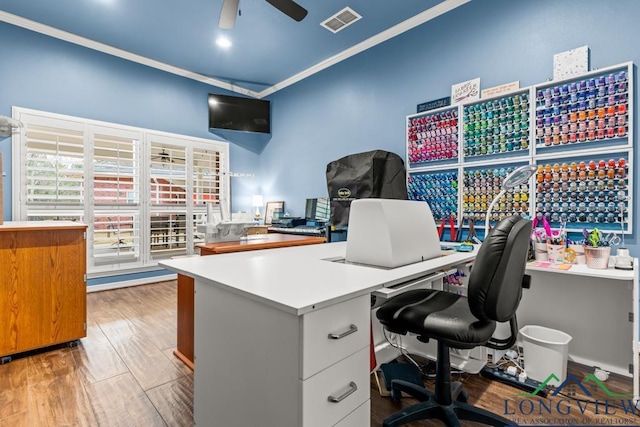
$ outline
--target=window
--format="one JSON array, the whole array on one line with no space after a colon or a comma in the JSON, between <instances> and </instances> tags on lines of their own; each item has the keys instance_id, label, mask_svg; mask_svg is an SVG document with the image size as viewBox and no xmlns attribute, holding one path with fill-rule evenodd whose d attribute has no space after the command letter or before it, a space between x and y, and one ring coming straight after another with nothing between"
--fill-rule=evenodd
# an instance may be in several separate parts
<instances>
[{"instance_id":1,"label":"window","mask_svg":"<svg viewBox=\"0 0 640 427\"><path fill-rule=\"evenodd\" d=\"M202 242L202 237L196 233L197 224L204 222L207 203L227 207L220 200L228 200L228 143L195 138L19 108L14 108L14 114L25 126L14 145L14 196L13 217L17 220L68 220L85 222L89 225L87 238L89 273L95 275L121 274L123 269L133 270L156 266L159 259L193 253L194 244Z\"/></svg>"},{"instance_id":2,"label":"window","mask_svg":"<svg viewBox=\"0 0 640 427\"><path fill-rule=\"evenodd\" d=\"M93 160L88 165L88 174L91 178L92 186L88 199L92 212L89 241L93 256L89 260L95 269L103 268L107 270L116 266L123 268L130 264L136 265L141 263L141 215L139 211L141 204L140 178L141 164L141 141L143 137L142 132L92 125L87 130L89 143L87 149L87 156Z\"/></svg>"}]
</instances>

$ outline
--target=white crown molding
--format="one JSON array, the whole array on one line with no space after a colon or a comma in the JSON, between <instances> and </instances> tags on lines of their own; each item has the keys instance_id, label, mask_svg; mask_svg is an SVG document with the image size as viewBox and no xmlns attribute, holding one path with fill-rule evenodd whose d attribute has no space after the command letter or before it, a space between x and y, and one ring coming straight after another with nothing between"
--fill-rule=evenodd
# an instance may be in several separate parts
<instances>
[{"instance_id":1,"label":"white crown molding","mask_svg":"<svg viewBox=\"0 0 640 427\"><path fill-rule=\"evenodd\" d=\"M256 92L236 85L164 63L105 44L12 14L0 10L0 20L7 23L98 51L177 75L237 93L256 98L263 98L353 56L437 17L471 1L472 0L445 0L435 6L416 15L331 57L260 92Z\"/></svg>"},{"instance_id":2,"label":"white crown molding","mask_svg":"<svg viewBox=\"0 0 640 427\"><path fill-rule=\"evenodd\" d=\"M471 1L472 0L445 0L437 5L418 14L406 20L339 53L297 74L258 93L258 98L262 98L278 91L342 61L390 39L426 22L450 11Z\"/></svg>"},{"instance_id":3,"label":"white crown molding","mask_svg":"<svg viewBox=\"0 0 640 427\"><path fill-rule=\"evenodd\" d=\"M155 60L121 49L102 43L71 33L15 15L0 10L0 21L14 25L49 36L121 58L167 72L231 91L253 97L257 97L257 92L252 91L223 81Z\"/></svg>"}]
</instances>

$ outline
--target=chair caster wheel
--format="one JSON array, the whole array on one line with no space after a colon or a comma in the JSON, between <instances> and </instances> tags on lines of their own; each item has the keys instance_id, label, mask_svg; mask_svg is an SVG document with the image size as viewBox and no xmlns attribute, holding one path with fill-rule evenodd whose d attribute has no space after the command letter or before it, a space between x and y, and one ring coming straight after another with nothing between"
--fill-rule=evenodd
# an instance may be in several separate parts
<instances>
[{"instance_id":1,"label":"chair caster wheel","mask_svg":"<svg viewBox=\"0 0 640 427\"><path fill-rule=\"evenodd\" d=\"M460 402L461 403L468 403L468 395L467 391L463 390L457 395L456 401Z\"/></svg>"}]
</instances>

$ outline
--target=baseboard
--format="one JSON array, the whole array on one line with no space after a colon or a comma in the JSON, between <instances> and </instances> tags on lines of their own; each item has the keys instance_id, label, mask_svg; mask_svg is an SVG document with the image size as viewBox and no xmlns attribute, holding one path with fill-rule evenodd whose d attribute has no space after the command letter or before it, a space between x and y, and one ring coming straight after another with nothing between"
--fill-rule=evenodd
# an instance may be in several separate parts
<instances>
[{"instance_id":1,"label":"baseboard","mask_svg":"<svg viewBox=\"0 0 640 427\"><path fill-rule=\"evenodd\" d=\"M136 279L132 280L120 281L96 285L87 286L87 293L110 290L122 288L149 284L164 281L177 280L177 274L173 273L172 274Z\"/></svg>"},{"instance_id":2,"label":"baseboard","mask_svg":"<svg viewBox=\"0 0 640 427\"><path fill-rule=\"evenodd\" d=\"M601 361L596 361L569 354L568 360L575 363L589 367L594 367L596 366L601 369L607 371L626 377L633 377L632 373L628 372L628 369L621 368Z\"/></svg>"}]
</instances>

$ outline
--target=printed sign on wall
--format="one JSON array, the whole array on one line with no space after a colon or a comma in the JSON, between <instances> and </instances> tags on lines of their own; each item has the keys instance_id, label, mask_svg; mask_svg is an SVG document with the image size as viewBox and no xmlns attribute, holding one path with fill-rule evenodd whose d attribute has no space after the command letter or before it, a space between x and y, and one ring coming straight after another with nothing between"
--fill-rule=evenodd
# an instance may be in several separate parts
<instances>
[{"instance_id":1,"label":"printed sign on wall","mask_svg":"<svg viewBox=\"0 0 640 427\"><path fill-rule=\"evenodd\" d=\"M555 54L553 60L553 75L554 80L559 80L574 76L582 75L588 72L589 52L588 46L583 46L571 50Z\"/></svg>"},{"instance_id":2,"label":"printed sign on wall","mask_svg":"<svg viewBox=\"0 0 640 427\"><path fill-rule=\"evenodd\" d=\"M520 88L519 80L509 83L485 89L481 91L481 97L484 98L491 97L503 94L512 92Z\"/></svg>"},{"instance_id":3,"label":"printed sign on wall","mask_svg":"<svg viewBox=\"0 0 640 427\"><path fill-rule=\"evenodd\" d=\"M442 107L447 106L451 104L451 97L445 97L439 99L423 103L417 105L417 113L419 113Z\"/></svg>"},{"instance_id":4,"label":"printed sign on wall","mask_svg":"<svg viewBox=\"0 0 640 427\"><path fill-rule=\"evenodd\" d=\"M472 100L476 100L480 98L480 78L476 78L468 81L452 85L452 90L451 99L452 103L459 103Z\"/></svg>"}]
</instances>

